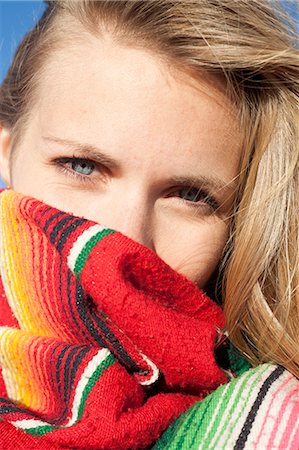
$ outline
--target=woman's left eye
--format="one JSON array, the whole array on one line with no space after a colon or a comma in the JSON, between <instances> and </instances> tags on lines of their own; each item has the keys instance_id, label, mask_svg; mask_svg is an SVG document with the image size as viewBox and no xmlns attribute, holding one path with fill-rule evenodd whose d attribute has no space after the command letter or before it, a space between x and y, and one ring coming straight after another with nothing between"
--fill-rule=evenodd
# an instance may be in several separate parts
<instances>
[{"instance_id":1,"label":"woman's left eye","mask_svg":"<svg viewBox=\"0 0 299 450\"><path fill-rule=\"evenodd\" d=\"M202 200L202 192L199 190L195 188L184 188L179 191L178 192L180 197L187 201L196 202L197 202L200 200Z\"/></svg>"},{"instance_id":2,"label":"woman's left eye","mask_svg":"<svg viewBox=\"0 0 299 450\"><path fill-rule=\"evenodd\" d=\"M200 203L205 204L214 209L215 211L219 206L219 205L215 198L208 193L208 192L203 189L201 189L193 187L183 187L185 188L178 189L176 192L176 196L189 203L193 203L198 206ZM171 195L174 196L174 194Z\"/></svg>"}]
</instances>

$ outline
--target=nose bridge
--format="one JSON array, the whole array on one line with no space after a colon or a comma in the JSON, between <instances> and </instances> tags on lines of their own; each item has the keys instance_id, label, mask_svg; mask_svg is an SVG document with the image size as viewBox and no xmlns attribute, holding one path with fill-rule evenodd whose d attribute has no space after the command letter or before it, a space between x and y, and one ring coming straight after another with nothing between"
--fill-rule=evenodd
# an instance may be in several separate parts
<instances>
[{"instance_id":1,"label":"nose bridge","mask_svg":"<svg viewBox=\"0 0 299 450\"><path fill-rule=\"evenodd\" d=\"M123 190L119 196L112 192L107 200L106 205L103 210L99 214L101 217L100 221L106 226L120 232L134 240L148 247L153 249L153 230L152 226L153 220L152 216L153 212L153 208L150 203L145 192L138 190L135 185L135 189L130 190Z\"/></svg>"},{"instance_id":2,"label":"nose bridge","mask_svg":"<svg viewBox=\"0 0 299 450\"><path fill-rule=\"evenodd\" d=\"M151 216L150 212L144 204L141 208L136 204L129 208L120 215L120 224L119 229L122 233L136 241L142 244L152 248L153 247L152 238Z\"/></svg>"}]
</instances>

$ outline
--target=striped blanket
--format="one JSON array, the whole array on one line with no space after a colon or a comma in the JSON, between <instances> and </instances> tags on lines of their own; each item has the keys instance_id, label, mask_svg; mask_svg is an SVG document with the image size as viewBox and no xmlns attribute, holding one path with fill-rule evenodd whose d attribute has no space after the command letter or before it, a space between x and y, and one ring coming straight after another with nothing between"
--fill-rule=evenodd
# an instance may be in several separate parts
<instances>
[{"instance_id":1,"label":"striped blanket","mask_svg":"<svg viewBox=\"0 0 299 450\"><path fill-rule=\"evenodd\" d=\"M272 364L264 364L248 370L239 377L220 387L201 402L198 402L172 424L153 448L155 450L279 450L299 450L299 381L283 368Z\"/></svg>"},{"instance_id":2,"label":"striped blanket","mask_svg":"<svg viewBox=\"0 0 299 450\"><path fill-rule=\"evenodd\" d=\"M224 324L222 310L191 282L171 269L150 250L118 233L92 222L55 209L39 201L7 190L0 194L0 267L2 283L0 289L0 449L121 449L148 448L156 442L164 430L189 407L227 381L227 373L217 365L215 354L222 345L223 337L220 331Z\"/></svg>"}]
</instances>

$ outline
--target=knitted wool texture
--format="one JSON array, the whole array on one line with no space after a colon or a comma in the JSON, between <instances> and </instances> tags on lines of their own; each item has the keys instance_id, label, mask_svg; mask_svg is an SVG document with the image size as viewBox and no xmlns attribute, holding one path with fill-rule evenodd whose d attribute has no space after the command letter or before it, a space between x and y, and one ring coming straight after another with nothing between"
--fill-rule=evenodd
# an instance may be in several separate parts
<instances>
[{"instance_id":1,"label":"knitted wool texture","mask_svg":"<svg viewBox=\"0 0 299 450\"><path fill-rule=\"evenodd\" d=\"M168 429L153 448L155 450L299 450L299 381L293 375L283 368L274 364L262 364L245 372L239 377L221 386L203 400L198 402L176 420Z\"/></svg>"},{"instance_id":2,"label":"knitted wool texture","mask_svg":"<svg viewBox=\"0 0 299 450\"><path fill-rule=\"evenodd\" d=\"M0 194L0 262L2 282L0 296L0 449L54 449L65 448L128 449L149 447L174 420L194 403L227 381L227 375L217 366L214 353L215 345L224 322L221 309L191 282L167 266L155 253L121 234L92 222L57 210L39 201L7 190Z\"/></svg>"}]
</instances>

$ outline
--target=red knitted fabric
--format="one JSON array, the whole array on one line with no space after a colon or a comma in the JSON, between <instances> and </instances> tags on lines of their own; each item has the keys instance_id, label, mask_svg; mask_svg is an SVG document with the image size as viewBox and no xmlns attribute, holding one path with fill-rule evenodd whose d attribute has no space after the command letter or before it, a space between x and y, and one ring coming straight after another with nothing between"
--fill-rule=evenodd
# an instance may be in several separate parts
<instances>
[{"instance_id":1,"label":"red knitted fabric","mask_svg":"<svg viewBox=\"0 0 299 450\"><path fill-rule=\"evenodd\" d=\"M221 384L227 382L227 376L217 365L214 354L215 343L224 324L222 310L191 282L170 268L152 251L119 233L89 221L57 210L34 199L5 190L0 196L0 234L1 238L0 259L2 283L0 287L0 362L2 373L0 380L0 449L122 449L145 448L153 444L169 424L197 400L201 399Z\"/></svg>"}]
</instances>

